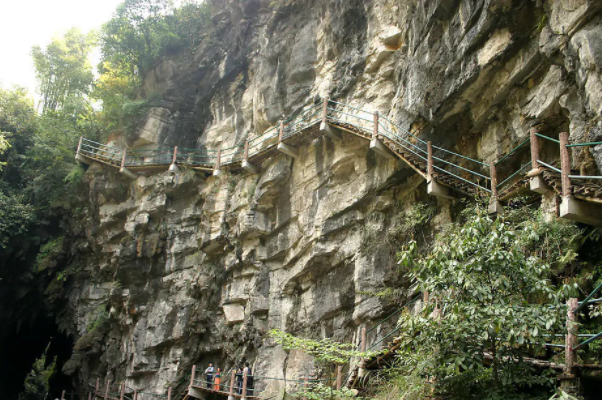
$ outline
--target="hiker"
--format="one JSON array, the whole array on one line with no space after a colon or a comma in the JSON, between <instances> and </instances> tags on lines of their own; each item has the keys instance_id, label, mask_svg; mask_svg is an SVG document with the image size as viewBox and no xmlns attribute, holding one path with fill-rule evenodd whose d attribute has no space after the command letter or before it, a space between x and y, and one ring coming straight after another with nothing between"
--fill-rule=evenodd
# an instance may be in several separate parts
<instances>
[{"instance_id":1,"label":"hiker","mask_svg":"<svg viewBox=\"0 0 602 400\"><path fill-rule=\"evenodd\" d=\"M212 363L209 363L209 365L207 369L205 370L207 387L208 389L212 389L212 382L213 378L214 368Z\"/></svg>"},{"instance_id":2,"label":"hiker","mask_svg":"<svg viewBox=\"0 0 602 400\"><path fill-rule=\"evenodd\" d=\"M248 362L245 362L245 367L243 371L243 375L246 375L247 377L246 395L250 395L252 396L254 382L251 369L250 370L250 366Z\"/></svg>"},{"instance_id":3,"label":"hiker","mask_svg":"<svg viewBox=\"0 0 602 400\"><path fill-rule=\"evenodd\" d=\"M239 367L236 372L236 390L237 394L241 395L242 394L243 380L243 372L242 368Z\"/></svg>"},{"instance_id":4,"label":"hiker","mask_svg":"<svg viewBox=\"0 0 602 400\"><path fill-rule=\"evenodd\" d=\"M214 383L215 391L220 391L221 375L221 371L218 367L214 378Z\"/></svg>"}]
</instances>

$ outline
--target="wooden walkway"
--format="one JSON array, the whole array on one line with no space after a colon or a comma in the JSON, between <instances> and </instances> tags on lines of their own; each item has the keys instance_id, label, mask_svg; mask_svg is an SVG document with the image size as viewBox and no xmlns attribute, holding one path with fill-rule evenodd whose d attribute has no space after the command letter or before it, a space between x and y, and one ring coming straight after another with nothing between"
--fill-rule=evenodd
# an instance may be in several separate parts
<instances>
[{"instance_id":1,"label":"wooden walkway","mask_svg":"<svg viewBox=\"0 0 602 400\"><path fill-rule=\"evenodd\" d=\"M134 180L138 173L169 170L174 173L186 168L219 175L224 171L246 171L253 174L259 173L262 162L276 154L283 153L294 158L298 157L300 147L323 135L338 141L342 134L350 134L369 142L369 148L386 158L400 159L426 180L428 193L437 197L452 198L463 195L490 198L490 211L494 213L502 210L502 202L526 192L541 193L552 191L563 199L559 216L583 223L602 225L602 175L584 176L570 169L570 152L577 147L602 145L602 142L569 144L568 133L561 133L558 140L532 129L529 133L530 137L494 163L487 163L435 145L412 134L384 116L331 100L325 99L322 103L311 106L258 136L229 148L219 149L197 149L167 148L147 150L133 150L119 149L81 138L75 159L88 164L96 162L116 169ZM560 146L560 159L540 160L540 149L550 150L550 146Z\"/></svg>"}]
</instances>

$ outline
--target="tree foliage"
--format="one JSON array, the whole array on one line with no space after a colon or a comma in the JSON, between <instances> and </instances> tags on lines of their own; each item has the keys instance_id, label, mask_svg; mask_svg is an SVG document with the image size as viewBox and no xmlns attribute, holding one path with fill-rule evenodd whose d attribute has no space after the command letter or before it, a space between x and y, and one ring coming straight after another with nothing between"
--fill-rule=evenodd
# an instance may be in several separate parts
<instances>
[{"instance_id":1,"label":"tree foliage","mask_svg":"<svg viewBox=\"0 0 602 400\"><path fill-rule=\"evenodd\" d=\"M47 356L48 348L40 358L35 361L29 374L27 375L24 386L24 390L18 397L19 400L39 400L47 398L49 390L49 381L55 372L56 364L56 358L47 364Z\"/></svg>"},{"instance_id":2,"label":"tree foliage","mask_svg":"<svg viewBox=\"0 0 602 400\"><path fill-rule=\"evenodd\" d=\"M33 46L32 52L38 85L38 90L41 96L41 101L44 113L60 111L77 111L83 98L89 94L94 77L88 57L95 43L95 34L82 34L77 28L72 28L66 32L63 37L55 37L48 46L44 49L39 46Z\"/></svg>"},{"instance_id":3,"label":"tree foliage","mask_svg":"<svg viewBox=\"0 0 602 400\"><path fill-rule=\"evenodd\" d=\"M409 276L430 299L419 313L405 312L400 319L402 348L400 359L400 369L409 374L418 373L424 378L434 378L438 389L450 392L458 398L494 398L491 393L503 394L504 398L520 397L520 390L533 385L551 385L551 379L530 373L530 367L522 360L526 350L537 351L550 338L544 335L561 332L565 312L562 301L570 289L564 286L562 291L557 291L551 281L552 264L559 262L560 254L556 252L542 252L542 243L553 241L553 246L565 245L575 238L570 236L552 236L554 232L541 216L531 211L515 211L493 221L481 207L471 207L463 213L464 222L453 224L439 236L434 246L428 254L419 256L414 241L399 254L400 263L409 268Z\"/></svg>"},{"instance_id":4,"label":"tree foliage","mask_svg":"<svg viewBox=\"0 0 602 400\"><path fill-rule=\"evenodd\" d=\"M356 350L356 345L352 343L340 343L327 338L319 340L298 337L288 333L273 328L268 334L271 337L286 350L296 349L301 350L314 357L316 360L325 364L346 364L350 359L358 357L371 357L378 353L369 351L363 352Z\"/></svg>"}]
</instances>

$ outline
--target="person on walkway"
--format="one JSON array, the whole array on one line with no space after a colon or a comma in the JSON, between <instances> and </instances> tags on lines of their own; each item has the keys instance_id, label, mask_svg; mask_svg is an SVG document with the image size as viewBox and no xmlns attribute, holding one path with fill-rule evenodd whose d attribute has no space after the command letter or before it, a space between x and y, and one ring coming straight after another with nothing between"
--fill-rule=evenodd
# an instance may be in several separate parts
<instances>
[{"instance_id":1,"label":"person on walkway","mask_svg":"<svg viewBox=\"0 0 602 400\"><path fill-rule=\"evenodd\" d=\"M243 372L242 368L239 367L236 372L236 391L238 395L241 395L242 393L243 381Z\"/></svg>"},{"instance_id":2,"label":"person on walkway","mask_svg":"<svg viewBox=\"0 0 602 400\"><path fill-rule=\"evenodd\" d=\"M221 371L218 367L214 378L214 383L215 391L220 391L221 377Z\"/></svg>"},{"instance_id":3,"label":"person on walkway","mask_svg":"<svg viewBox=\"0 0 602 400\"><path fill-rule=\"evenodd\" d=\"M206 378L207 389L212 389L212 385L214 370L213 364L211 363L209 363L209 365L207 369L205 370Z\"/></svg>"},{"instance_id":4,"label":"person on walkway","mask_svg":"<svg viewBox=\"0 0 602 400\"><path fill-rule=\"evenodd\" d=\"M253 380L252 372L250 366L248 362L245 362L245 367L243 370L243 375L246 375L247 377L246 395L248 396L252 396L253 394L254 378Z\"/></svg>"}]
</instances>

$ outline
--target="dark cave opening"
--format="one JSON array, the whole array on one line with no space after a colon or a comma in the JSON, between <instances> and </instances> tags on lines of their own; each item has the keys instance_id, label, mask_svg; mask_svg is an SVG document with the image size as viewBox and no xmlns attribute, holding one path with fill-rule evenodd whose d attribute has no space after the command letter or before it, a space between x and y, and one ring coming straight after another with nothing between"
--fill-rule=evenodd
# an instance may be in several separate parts
<instances>
[{"instance_id":1,"label":"dark cave opening","mask_svg":"<svg viewBox=\"0 0 602 400\"><path fill-rule=\"evenodd\" d=\"M61 398L61 390L73 391L72 379L61 372L63 366L71 356L73 341L70 337L60 331L52 318L40 316L31 320L29 324L16 328L5 334L3 339L0 343L0 399L5 400L17 400L19 395L24 389L25 379L31 371L36 360L42 357L47 348L46 366L50 365L55 357L57 362L54 374L49 381L50 389L45 398L50 399Z\"/></svg>"}]
</instances>

